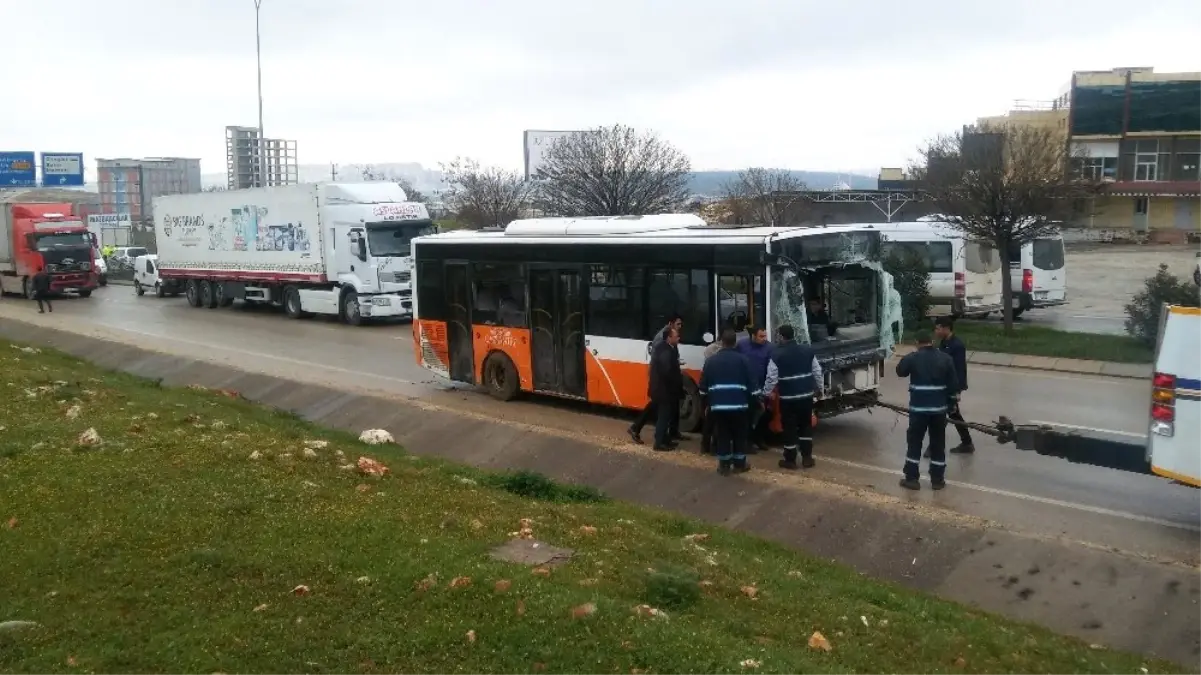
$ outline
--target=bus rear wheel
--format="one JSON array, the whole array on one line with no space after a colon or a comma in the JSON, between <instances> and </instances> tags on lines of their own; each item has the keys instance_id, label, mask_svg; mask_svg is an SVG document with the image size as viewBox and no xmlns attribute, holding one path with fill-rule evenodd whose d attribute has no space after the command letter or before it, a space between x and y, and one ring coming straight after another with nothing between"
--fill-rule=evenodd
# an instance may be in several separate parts
<instances>
[{"instance_id":1,"label":"bus rear wheel","mask_svg":"<svg viewBox=\"0 0 1201 675\"><path fill-rule=\"evenodd\" d=\"M483 384L491 396L502 401L510 401L516 397L520 389L520 382L516 367L508 356L502 353L494 353L485 360L483 368Z\"/></svg>"},{"instance_id":2,"label":"bus rear wheel","mask_svg":"<svg viewBox=\"0 0 1201 675\"><path fill-rule=\"evenodd\" d=\"M685 431L694 432L700 430L702 426L704 406L695 381L686 375L683 379L685 394L679 403L679 427L681 432Z\"/></svg>"}]
</instances>

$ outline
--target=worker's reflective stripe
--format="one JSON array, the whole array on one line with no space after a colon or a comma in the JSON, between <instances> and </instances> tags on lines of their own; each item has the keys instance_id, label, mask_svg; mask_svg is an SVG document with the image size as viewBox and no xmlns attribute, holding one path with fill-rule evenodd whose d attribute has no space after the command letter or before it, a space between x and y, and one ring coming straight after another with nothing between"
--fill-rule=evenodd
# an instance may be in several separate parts
<instances>
[{"instance_id":1,"label":"worker's reflective stripe","mask_svg":"<svg viewBox=\"0 0 1201 675\"><path fill-rule=\"evenodd\" d=\"M747 388L743 385L737 384L713 384L708 387L708 389L713 391L720 390L737 390L746 391Z\"/></svg>"},{"instance_id":2,"label":"worker's reflective stripe","mask_svg":"<svg viewBox=\"0 0 1201 675\"><path fill-rule=\"evenodd\" d=\"M794 375L787 376L779 378L779 381L790 381L799 379L812 378L814 374L810 373L805 373Z\"/></svg>"},{"instance_id":3,"label":"worker's reflective stripe","mask_svg":"<svg viewBox=\"0 0 1201 675\"><path fill-rule=\"evenodd\" d=\"M915 459L909 458L907 456L906 461L907 463L920 464L920 461Z\"/></svg>"},{"instance_id":4,"label":"worker's reflective stripe","mask_svg":"<svg viewBox=\"0 0 1201 675\"><path fill-rule=\"evenodd\" d=\"M943 385L910 385L910 391L943 391L947 388Z\"/></svg>"},{"instance_id":5,"label":"worker's reflective stripe","mask_svg":"<svg viewBox=\"0 0 1201 675\"><path fill-rule=\"evenodd\" d=\"M946 467L946 463L945 461L941 462L931 460L930 465L932 466Z\"/></svg>"},{"instance_id":6,"label":"worker's reflective stripe","mask_svg":"<svg viewBox=\"0 0 1201 675\"><path fill-rule=\"evenodd\" d=\"M783 396L779 396L780 400L791 400L811 398L815 395L812 391L808 393Z\"/></svg>"},{"instance_id":7,"label":"worker's reflective stripe","mask_svg":"<svg viewBox=\"0 0 1201 675\"><path fill-rule=\"evenodd\" d=\"M758 396L762 394L762 390L761 389L757 389L751 392L752 397L753 396Z\"/></svg>"},{"instance_id":8,"label":"worker's reflective stripe","mask_svg":"<svg viewBox=\"0 0 1201 675\"><path fill-rule=\"evenodd\" d=\"M726 404L724 405L716 405L710 406L710 410L716 412L727 411L748 410L748 404Z\"/></svg>"},{"instance_id":9,"label":"worker's reflective stripe","mask_svg":"<svg viewBox=\"0 0 1201 675\"><path fill-rule=\"evenodd\" d=\"M799 442L800 441L805 441L812 442L812 438L810 437L798 437Z\"/></svg>"},{"instance_id":10,"label":"worker's reflective stripe","mask_svg":"<svg viewBox=\"0 0 1201 675\"><path fill-rule=\"evenodd\" d=\"M794 450L798 449L799 446L791 445L793 446L787 445L783 446L785 450Z\"/></svg>"},{"instance_id":11,"label":"worker's reflective stripe","mask_svg":"<svg viewBox=\"0 0 1201 675\"><path fill-rule=\"evenodd\" d=\"M945 413L947 409L945 405L940 407L910 407L909 410L913 413L928 414Z\"/></svg>"}]
</instances>

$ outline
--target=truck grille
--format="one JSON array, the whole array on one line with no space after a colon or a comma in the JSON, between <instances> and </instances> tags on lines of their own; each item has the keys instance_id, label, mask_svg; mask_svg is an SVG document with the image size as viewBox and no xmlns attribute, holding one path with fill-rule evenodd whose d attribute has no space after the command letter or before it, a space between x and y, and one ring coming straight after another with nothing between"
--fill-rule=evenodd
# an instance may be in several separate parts
<instances>
[{"instance_id":1,"label":"truck grille","mask_svg":"<svg viewBox=\"0 0 1201 675\"><path fill-rule=\"evenodd\" d=\"M387 280L396 283L409 283L411 279L411 272L406 271L404 272L394 272L389 275L385 274L383 280Z\"/></svg>"}]
</instances>

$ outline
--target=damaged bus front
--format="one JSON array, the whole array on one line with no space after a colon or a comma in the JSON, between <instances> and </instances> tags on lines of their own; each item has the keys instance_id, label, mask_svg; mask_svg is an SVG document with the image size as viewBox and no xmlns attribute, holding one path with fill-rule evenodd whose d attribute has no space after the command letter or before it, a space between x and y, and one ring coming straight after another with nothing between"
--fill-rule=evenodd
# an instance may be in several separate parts
<instances>
[{"instance_id":1,"label":"damaged bus front","mask_svg":"<svg viewBox=\"0 0 1201 675\"><path fill-rule=\"evenodd\" d=\"M877 399L886 361L891 357L898 338L903 332L900 295L893 288L892 277L881 267L881 234L871 229L831 232L816 229L784 230L769 241L767 261L771 267L770 292L771 321L773 326L793 325L798 341L809 343L815 350L824 374L823 392L815 403L816 415L825 418L869 407Z\"/></svg>"}]
</instances>

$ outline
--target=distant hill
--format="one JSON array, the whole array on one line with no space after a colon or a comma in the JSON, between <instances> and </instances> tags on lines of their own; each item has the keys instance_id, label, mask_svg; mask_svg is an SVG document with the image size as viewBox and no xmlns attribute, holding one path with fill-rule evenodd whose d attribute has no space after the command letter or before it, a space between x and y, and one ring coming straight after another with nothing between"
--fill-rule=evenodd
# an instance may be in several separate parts
<instances>
[{"instance_id":1,"label":"distant hill","mask_svg":"<svg viewBox=\"0 0 1201 675\"><path fill-rule=\"evenodd\" d=\"M339 165L337 169L337 179L347 181L361 180L362 170L369 165L374 171L404 178L417 189L428 194L445 189L442 171L427 169L418 163L380 163L376 164L355 164ZM843 183L853 189L875 189L878 185L875 177L852 173L793 170L792 174L807 185L809 189L821 190L833 188ZM738 176L738 170L695 171L689 183L690 191L699 196L720 196L724 191L724 186ZM298 175L301 182L316 182L331 180L331 169L330 165L302 164L298 168ZM201 181L205 187L226 185L225 174L204 174Z\"/></svg>"}]
</instances>

